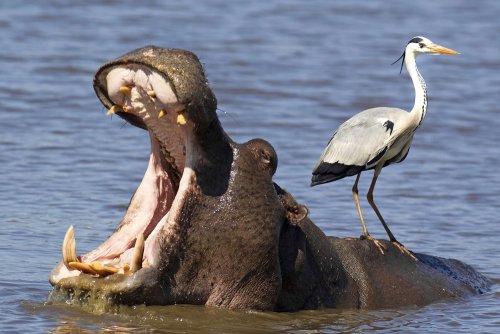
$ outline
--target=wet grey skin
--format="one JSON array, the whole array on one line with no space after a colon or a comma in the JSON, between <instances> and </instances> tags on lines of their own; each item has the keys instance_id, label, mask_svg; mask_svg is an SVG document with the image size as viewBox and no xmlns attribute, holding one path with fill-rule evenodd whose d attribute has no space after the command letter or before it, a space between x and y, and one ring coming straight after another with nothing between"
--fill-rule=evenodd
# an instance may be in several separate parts
<instances>
[{"instance_id":1,"label":"wet grey skin","mask_svg":"<svg viewBox=\"0 0 500 334\"><path fill-rule=\"evenodd\" d=\"M222 128L216 114L217 101L208 84L201 64L196 56L188 51L149 46L131 52L103 65L95 75L94 86L97 95L105 107L132 124L148 131L161 176L163 185L153 185L151 196L140 197L150 187L141 185L132 199L126 214L114 234L125 240L124 253L113 260L121 266L130 258L124 255L133 250L136 235L128 235L138 223L146 241L144 256L135 272L118 273L104 277L67 268L62 261L51 272L50 281L54 288L52 295L88 304L99 300L111 305L167 305L179 303L216 306L225 308L282 311L325 308L392 308L408 305L424 305L443 298L460 297L482 293L488 290L491 281L460 261L413 253L418 261L400 252L388 241L381 241L387 249L384 255L368 240L328 237L308 218L308 209L271 180L279 161L273 147L265 140L255 139L243 144L234 143ZM114 69L126 76L128 69L145 74L167 82L173 94L168 97L160 96L163 92L145 93L149 82L122 96L112 86ZM83 263L85 258L109 262L101 249L114 246L111 238L92 253L78 257ZM150 202L159 203L145 222L136 218ZM130 99L133 108L116 108L114 99L120 99L126 105ZM176 196L172 199L159 200L152 196L172 192ZM163 193L155 187L166 189Z\"/></svg>"}]
</instances>

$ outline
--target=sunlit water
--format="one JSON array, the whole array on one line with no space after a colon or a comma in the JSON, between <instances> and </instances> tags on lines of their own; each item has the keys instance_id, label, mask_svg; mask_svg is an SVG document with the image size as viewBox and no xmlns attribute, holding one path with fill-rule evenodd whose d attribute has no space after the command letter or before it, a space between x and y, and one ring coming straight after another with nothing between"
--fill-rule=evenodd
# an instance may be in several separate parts
<instances>
[{"instance_id":1,"label":"sunlit water","mask_svg":"<svg viewBox=\"0 0 500 334\"><path fill-rule=\"evenodd\" d=\"M498 332L500 328L500 218L500 172L500 109L500 46L498 42L500 2L494 1L418 1L408 2L346 1L269 1L265 2L227 1L13 1L0 2L0 264L0 332L88 332L103 331L242 332L334 333L379 330L390 332ZM418 61L429 90L430 102L428 116L416 136L407 161L383 170L374 197L397 237L411 250L463 260L496 281L491 292L471 299L442 301L423 308L371 311L322 310L285 314L228 311L204 307L187 306L122 308L117 314L96 314L77 307L44 304L50 291L47 275L61 257L60 246L68 225L75 225L79 253L93 249L113 231L144 172L150 147L146 134L119 119L107 117L91 88L92 75L103 62L146 44L192 49L205 64L210 83L218 98L221 120L227 132L238 142L261 136L273 144L279 155L279 166L275 180L310 208L311 217L328 235L357 236L362 232L351 196L352 178L310 189L310 171L335 128L344 120L363 109L376 106L394 106L411 109L414 91L406 74L398 75L399 67L390 65L401 53L408 39L420 34L463 53L459 56L421 57ZM382 228L364 201L369 230L377 237L385 237ZM365 173L359 188L365 193L372 175Z\"/></svg>"}]
</instances>

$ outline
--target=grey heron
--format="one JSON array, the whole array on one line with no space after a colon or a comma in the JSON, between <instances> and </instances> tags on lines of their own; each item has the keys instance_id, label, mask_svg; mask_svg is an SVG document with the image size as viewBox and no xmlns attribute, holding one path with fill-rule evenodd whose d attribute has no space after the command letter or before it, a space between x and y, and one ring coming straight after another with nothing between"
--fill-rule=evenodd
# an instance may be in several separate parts
<instances>
[{"instance_id":1,"label":"grey heron","mask_svg":"<svg viewBox=\"0 0 500 334\"><path fill-rule=\"evenodd\" d=\"M402 56L398 60L402 58L413 83L415 91L415 100L414 105L410 112L396 108L379 107L365 110L357 114L339 126L333 135L313 170L311 186L322 184L341 179L347 176L356 176L352 191L354 199L361 222L363 230L362 238L371 239L383 254L385 249L382 243L370 236L364 221L358 197L358 182L362 171L374 169L374 175L367 196L368 201L381 222L391 241L400 251L414 257L402 244L397 241L384 220L373 199L373 193L377 179L383 167L403 161L408 154L414 134L422 123L427 111L427 92L425 82L416 65L416 56L423 54L459 54L458 52L436 44L424 37L418 36L409 41Z\"/></svg>"}]
</instances>

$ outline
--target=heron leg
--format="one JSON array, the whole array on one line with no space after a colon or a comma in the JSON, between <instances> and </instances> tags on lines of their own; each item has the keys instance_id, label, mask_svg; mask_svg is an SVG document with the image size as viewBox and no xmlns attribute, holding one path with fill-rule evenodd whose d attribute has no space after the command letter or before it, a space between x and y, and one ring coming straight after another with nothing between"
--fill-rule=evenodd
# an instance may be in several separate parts
<instances>
[{"instance_id":1,"label":"heron leg","mask_svg":"<svg viewBox=\"0 0 500 334\"><path fill-rule=\"evenodd\" d=\"M358 173L354 184L352 190L353 195L362 226L364 236L367 237L369 236L369 233L366 227L362 213L361 208L359 201L358 190L358 186L357 188L358 183L361 173Z\"/></svg>"},{"instance_id":2,"label":"heron leg","mask_svg":"<svg viewBox=\"0 0 500 334\"><path fill-rule=\"evenodd\" d=\"M387 250L383 244L379 241L372 237L370 235L366 227L362 213L361 208L359 201L358 190L358 186L357 188L358 183L361 173L358 173L354 184L352 190L353 195L361 222L363 231L363 235L362 238L365 239L373 241L377 247L378 247L382 254Z\"/></svg>"},{"instance_id":3,"label":"heron leg","mask_svg":"<svg viewBox=\"0 0 500 334\"><path fill-rule=\"evenodd\" d=\"M375 212L382 224L385 230L389 237L391 242L397 242L396 238L394 236L385 222L385 221L377 207L374 201L373 197L373 193L375 186L376 182L381 171L381 167L376 167L374 171L374 175L369 190L367 194L367 199L369 203Z\"/></svg>"},{"instance_id":4,"label":"heron leg","mask_svg":"<svg viewBox=\"0 0 500 334\"><path fill-rule=\"evenodd\" d=\"M373 193L377 179L380 174L383 165L380 165L375 168L373 178L367 195L367 199L383 226L390 239L391 243L403 253L409 255L412 259L417 260L417 258L403 245L396 239L383 218L374 201L373 197Z\"/></svg>"}]
</instances>

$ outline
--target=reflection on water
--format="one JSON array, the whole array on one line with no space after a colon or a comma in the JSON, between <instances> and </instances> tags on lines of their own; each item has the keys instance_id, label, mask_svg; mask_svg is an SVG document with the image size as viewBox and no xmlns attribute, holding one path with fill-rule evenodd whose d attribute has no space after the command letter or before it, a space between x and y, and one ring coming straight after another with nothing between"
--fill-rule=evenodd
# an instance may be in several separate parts
<instances>
[{"instance_id":1,"label":"reflection on water","mask_svg":"<svg viewBox=\"0 0 500 334\"><path fill-rule=\"evenodd\" d=\"M387 332L498 332L500 315L499 266L500 243L499 199L500 177L494 167L500 165L498 101L500 50L497 40L499 3L495 1L423 1L391 3L372 1L339 1L322 3L278 0L255 4L236 1L131 2L55 1L1 2L0 7L0 202L0 259L5 268L0 278L0 328L5 332L126 332L130 331L211 332L255 332L326 333L380 330ZM118 313L97 314L76 306L43 304L50 290L47 275L59 259L62 239L69 224L76 225L79 253L93 249L113 231L146 168L149 146L147 135L115 118L107 118L91 87L92 74L104 61L147 44L185 48L196 52L205 64L210 82L218 98L221 120L227 132L239 143L254 137L264 137L275 146L280 158L276 181L309 207L312 219L328 234L354 237L362 232L350 192L353 178L310 189L310 171L336 126L364 108L384 105L411 109L414 91L407 75L388 65L398 57L409 38L421 34L461 52L457 57L423 57L418 62L429 89L429 112L406 161L383 170L375 194L380 208L398 239L415 251L461 259L496 280L492 292L474 299L445 301L421 308L375 311L343 311L333 310L284 313L235 312L204 307L186 306L121 308ZM365 214L371 233L382 238L385 234L373 213L367 207ZM371 177L368 173L361 178L360 192L366 192Z\"/></svg>"},{"instance_id":2,"label":"reflection on water","mask_svg":"<svg viewBox=\"0 0 500 334\"><path fill-rule=\"evenodd\" d=\"M482 313L474 301L466 300L451 300L438 303L422 308L411 307L395 310L365 311L349 310L331 310L305 311L290 313L279 313L248 311L232 311L208 307L185 305L178 305L161 307L149 306L121 307L117 314L100 314L88 313L80 308L64 305L37 306L26 309L47 319L57 318L53 331L62 333L108 332L128 332L147 331L151 329L176 333L263 333L267 332L312 333L325 332L329 333L362 332L370 330L383 330L389 332L399 332L403 329L428 332L443 332L452 330L457 333L469 333L480 326L486 333L489 329L493 333L500 324L499 315L492 312ZM486 305L494 309L497 305L499 296L489 295L482 300L480 309ZM457 312L449 312L454 307Z\"/></svg>"}]
</instances>

